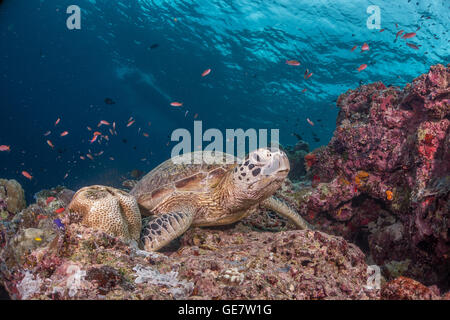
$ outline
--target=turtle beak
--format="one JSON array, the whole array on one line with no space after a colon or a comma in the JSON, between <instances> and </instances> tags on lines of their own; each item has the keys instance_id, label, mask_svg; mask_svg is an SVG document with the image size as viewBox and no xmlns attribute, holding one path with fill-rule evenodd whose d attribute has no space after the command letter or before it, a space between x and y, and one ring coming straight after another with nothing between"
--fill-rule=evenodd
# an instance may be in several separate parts
<instances>
[{"instance_id":1,"label":"turtle beak","mask_svg":"<svg viewBox=\"0 0 450 320\"><path fill-rule=\"evenodd\" d=\"M270 175L275 174L275 175L283 178L286 177L290 169L290 166L289 161L287 156L283 151L279 150L272 152L272 156L271 156L269 161L264 167L261 172L265 175Z\"/></svg>"}]
</instances>

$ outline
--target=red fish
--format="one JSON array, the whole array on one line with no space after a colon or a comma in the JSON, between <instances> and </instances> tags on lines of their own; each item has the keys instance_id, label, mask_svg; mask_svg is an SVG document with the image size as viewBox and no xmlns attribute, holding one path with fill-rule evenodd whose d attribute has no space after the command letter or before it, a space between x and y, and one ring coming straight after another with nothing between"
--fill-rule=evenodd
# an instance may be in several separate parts
<instances>
[{"instance_id":1,"label":"red fish","mask_svg":"<svg viewBox=\"0 0 450 320\"><path fill-rule=\"evenodd\" d=\"M302 91L302 92L306 92L307 90L305 87Z\"/></svg>"},{"instance_id":2,"label":"red fish","mask_svg":"<svg viewBox=\"0 0 450 320\"><path fill-rule=\"evenodd\" d=\"M54 212L58 214L64 212L65 210L65 208L63 207L60 208L55 210Z\"/></svg>"},{"instance_id":3,"label":"red fish","mask_svg":"<svg viewBox=\"0 0 450 320\"><path fill-rule=\"evenodd\" d=\"M21 172L23 176L30 180L33 178L27 171L23 171Z\"/></svg>"},{"instance_id":4,"label":"red fish","mask_svg":"<svg viewBox=\"0 0 450 320\"><path fill-rule=\"evenodd\" d=\"M379 31L379 32L383 32L385 29L384 28Z\"/></svg>"},{"instance_id":5,"label":"red fish","mask_svg":"<svg viewBox=\"0 0 450 320\"><path fill-rule=\"evenodd\" d=\"M357 47L356 44L351 50L352 53Z\"/></svg>"},{"instance_id":6,"label":"red fish","mask_svg":"<svg viewBox=\"0 0 450 320\"><path fill-rule=\"evenodd\" d=\"M92 131L92 128L88 126L87 125L87 129L90 131Z\"/></svg>"},{"instance_id":7,"label":"red fish","mask_svg":"<svg viewBox=\"0 0 450 320\"><path fill-rule=\"evenodd\" d=\"M149 137L149 134L144 132L143 135L145 137Z\"/></svg>"},{"instance_id":8,"label":"red fish","mask_svg":"<svg viewBox=\"0 0 450 320\"><path fill-rule=\"evenodd\" d=\"M286 64L290 65L291 66L299 66L300 64L300 62L296 60L286 60Z\"/></svg>"},{"instance_id":9,"label":"red fish","mask_svg":"<svg viewBox=\"0 0 450 320\"><path fill-rule=\"evenodd\" d=\"M308 123L312 126L314 126L314 123L308 118L306 119Z\"/></svg>"},{"instance_id":10,"label":"red fish","mask_svg":"<svg viewBox=\"0 0 450 320\"><path fill-rule=\"evenodd\" d=\"M194 116L194 120L195 119L198 117L198 113L197 112Z\"/></svg>"},{"instance_id":11,"label":"red fish","mask_svg":"<svg viewBox=\"0 0 450 320\"><path fill-rule=\"evenodd\" d=\"M4 145L0 145L0 151L10 151L10 146Z\"/></svg>"},{"instance_id":12,"label":"red fish","mask_svg":"<svg viewBox=\"0 0 450 320\"><path fill-rule=\"evenodd\" d=\"M66 179L68 177L68 173L66 173L63 179Z\"/></svg>"},{"instance_id":13,"label":"red fish","mask_svg":"<svg viewBox=\"0 0 450 320\"><path fill-rule=\"evenodd\" d=\"M81 161L82 160L85 160L85 157L84 156L80 156Z\"/></svg>"},{"instance_id":14,"label":"red fish","mask_svg":"<svg viewBox=\"0 0 450 320\"><path fill-rule=\"evenodd\" d=\"M131 120L133 121L128 122L127 127L130 127L135 121L136 120Z\"/></svg>"},{"instance_id":15,"label":"red fish","mask_svg":"<svg viewBox=\"0 0 450 320\"><path fill-rule=\"evenodd\" d=\"M54 148L54 147L53 143L49 140L47 140L47 144L52 148Z\"/></svg>"},{"instance_id":16,"label":"red fish","mask_svg":"<svg viewBox=\"0 0 450 320\"><path fill-rule=\"evenodd\" d=\"M60 136L62 137L68 135L69 132L67 131L65 131L61 133Z\"/></svg>"},{"instance_id":17,"label":"red fish","mask_svg":"<svg viewBox=\"0 0 450 320\"><path fill-rule=\"evenodd\" d=\"M314 74L312 72L308 74L305 79L311 78L310 77Z\"/></svg>"},{"instance_id":18,"label":"red fish","mask_svg":"<svg viewBox=\"0 0 450 320\"><path fill-rule=\"evenodd\" d=\"M50 196L52 197L48 197L46 200L46 203L47 205L51 202L55 200L57 198Z\"/></svg>"},{"instance_id":19,"label":"red fish","mask_svg":"<svg viewBox=\"0 0 450 320\"><path fill-rule=\"evenodd\" d=\"M367 68L367 64L363 64L361 65L357 68L358 72L359 72Z\"/></svg>"},{"instance_id":20,"label":"red fish","mask_svg":"<svg viewBox=\"0 0 450 320\"><path fill-rule=\"evenodd\" d=\"M110 123L108 121L102 120L101 120L98 125L99 128L101 125L108 125L109 127Z\"/></svg>"},{"instance_id":21,"label":"red fish","mask_svg":"<svg viewBox=\"0 0 450 320\"><path fill-rule=\"evenodd\" d=\"M403 30L401 30L397 32L396 37L394 41L395 42L396 42L398 37L405 31Z\"/></svg>"},{"instance_id":22,"label":"red fish","mask_svg":"<svg viewBox=\"0 0 450 320\"><path fill-rule=\"evenodd\" d=\"M101 134L101 132L96 131L92 134L95 136L100 136Z\"/></svg>"},{"instance_id":23,"label":"red fish","mask_svg":"<svg viewBox=\"0 0 450 320\"><path fill-rule=\"evenodd\" d=\"M91 144L95 142L97 139L98 135L94 135L92 139L90 141Z\"/></svg>"},{"instance_id":24,"label":"red fish","mask_svg":"<svg viewBox=\"0 0 450 320\"><path fill-rule=\"evenodd\" d=\"M90 154L86 154L86 155L89 159L94 160L93 156Z\"/></svg>"},{"instance_id":25,"label":"red fish","mask_svg":"<svg viewBox=\"0 0 450 320\"><path fill-rule=\"evenodd\" d=\"M415 49L416 50L420 49L419 48L417 45L410 43L406 43L406 45L407 45L411 48Z\"/></svg>"},{"instance_id":26,"label":"red fish","mask_svg":"<svg viewBox=\"0 0 450 320\"><path fill-rule=\"evenodd\" d=\"M416 33L414 32L410 32L412 33L405 33L402 37L402 39L406 39L413 38L415 35L416 37Z\"/></svg>"},{"instance_id":27,"label":"red fish","mask_svg":"<svg viewBox=\"0 0 450 320\"><path fill-rule=\"evenodd\" d=\"M367 43L364 43L362 47L361 46L361 51L368 51L369 49L369 47Z\"/></svg>"},{"instance_id":28,"label":"red fish","mask_svg":"<svg viewBox=\"0 0 450 320\"><path fill-rule=\"evenodd\" d=\"M212 69L207 69L200 75L203 77L204 77L210 74L211 70Z\"/></svg>"},{"instance_id":29,"label":"red fish","mask_svg":"<svg viewBox=\"0 0 450 320\"><path fill-rule=\"evenodd\" d=\"M304 79L306 79L307 74L308 76L309 71L310 70L306 69L304 75Z\"/></svg>"},{"instance_id":30,"label":"red fish","mask_svg":"<svg viewBox=\"0 0 450 320\"><path fill-rule=\"evenodd\" d=\"M60 121L60 118L58 118L55 123L55 127Z\"/></svg>"},{"instance_id":31,"label":"red fish","mask_svg":"<svg viewBox=\"0 0 450 320\"><path fill-rule=\"evenodd\" d=\"M170 105L176 107L181 107L183 104L184 103L178 102L171 102Z\"/></svg>"}]
</instances>

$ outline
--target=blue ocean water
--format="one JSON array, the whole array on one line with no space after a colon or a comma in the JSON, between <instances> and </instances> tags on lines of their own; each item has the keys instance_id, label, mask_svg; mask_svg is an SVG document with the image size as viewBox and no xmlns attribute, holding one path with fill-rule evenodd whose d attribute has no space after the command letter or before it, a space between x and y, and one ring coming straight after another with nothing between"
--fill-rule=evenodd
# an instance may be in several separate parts
<instances>
[{"instance_id":1,"label":"blue ocean water","mask_svg":"<svg viewBox=\"0 0 450 320\"><path fill-rule=\"evenodd\" d=\"M24 186L28 199L37 191L61 184L74 189L90 184L120 185L121 177L128 177L131 170L136 169L146 172L170 156L174 142L170 142L170 135L176 127L192 130L194 117L203 122L203 128L280 129L280 141L283 145L296 144L295 132L310 144L311 149L327 144L334 130L338 110L335 103L339 94L363 84L377 81L401 87L436 63L449 63L449 42L450 2L442 0L357 1L299 0L185 0L161 1L139 0L119 1L97 0L2 0L0 4L0 145L10 145L11 152L0 152L0 177L17 179ZM71 4L81 7L81 30L70 30L66 27L67 9ZM369 29L366 24L370 4L380 7L381 29ZM90 144L93 132L87 130L87 126L109 135L110 141ZM116 123L118 136L110 136L107 126L96 128L100 120ZM410 39L395 39L399 30L418 34ZM289 66L285 60L299 60L301 66ZM89 153L93 155L102 152L92 160L79 158ZM34 177L30 180L20 174L24 169ZM182 107L169 106L172 101L184 102ZM370 50L361 52L362 43L368 43ZM306 69L314 74L308 79L303 79ZM211 68L211 74L201 77L202 71ZM358 73L357 68L366 63L368 68ZM126 128L130 116L137 122ZM105 104L105 98L111 98L115 104ZM51 140L55 147L51 149L46 140ZM411 48L406 43L418 45L418 49ZM307 117L314 122L314 126L307 124ZM64 131L70 132L66 137L59 136Z\"/></svg>"}]
</instances>

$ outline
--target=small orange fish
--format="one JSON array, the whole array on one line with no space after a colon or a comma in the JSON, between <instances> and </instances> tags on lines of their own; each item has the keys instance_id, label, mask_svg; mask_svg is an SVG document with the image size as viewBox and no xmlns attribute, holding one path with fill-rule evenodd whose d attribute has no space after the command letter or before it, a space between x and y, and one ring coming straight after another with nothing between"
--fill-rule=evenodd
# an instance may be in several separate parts
<instances>
[{"instance_id":1,"label":"small orange fish","mask_svg":"<svg viewBox=\"0 0 450 320\"><path fill-rule=\"evenodd\" d=\"M415 49L416 50L420 49L419 48L417 45L410 43L406 43L406 45L407 45L411 48Z\"/></svg>"},{"instance_id":2,"label":"small orange fish","mask_svg":"<svg viewBox=\"0 0 450 320\"><path fill-rule=\"evenodd\" d=\"M89 159L94 160L93 156L90 154L86 154L86 155Z\"/></svg>"},{"instance_id":3,"label":"small orange fish","mask_svg":"<svg viewBox=\"0 0 450 320\"><path fill-rule=\"evenodd\" d=\"M181 107L183 104L184 103L178 102L171 102L170 105L176 107Z\"/></svg>"},{"instance_id":4,"label":"small orange fish","mask_svg":"<svg viewBox=\"0 0 450 320\"><path fill-rule=\"evenodd\" d=\"M96 131L92 134L95 136L100 136L101 134L101 132Z\"/></svg>"},{"instance_id":5,"label":"small orange fish","mask_svg":"<svg viewBox=\"0 0 450 320\"><path fill-rule=\"evenodd\" d=\"M194 116L194 120L195 119L198 117L198 113L197 112Z\"/></svg>"},{"instance_id":6,"label":"small orange fish","mask_svg":"<svg viewBox=\"0 0 450 320\"><path fill-rule=\"evenodd\" d=\"M99 135L94 135L92 139L90 141L91 144L95 142L97 140L98 136Z\"/></svg>"},{"instance_id":7,"label":"small orange fish","mask_svg":"<svg viewBox=\"0 0 450 320\"><path fill-rule=\"evenodd\" d=\"M63 179L66 179L68 177L68 173L66 173Z\"/></svg>"},{"instance_id":8,"label":"small orange fish","mask_svg":"<svg viewBox=\"0 0 450 320\"><path fill-rule=\"evenodd\" d=\"M87 129L90 131L92 131L92 128L88 126L87 125Z\"/></svg>"},{"instance_id":9,"label":"small orange fish","mask_svg":"<svg viewBox=\"0 0 450 320\"><path fill-rule=\"evenodd\" d=\"M384 28L379 31L380 32L382 32L386 30Z\"/></svg>"},{"instance_id":10,"label":"small orange fish","mask_svg":"<svg viewBox=\"0 0 450 320\"><path fill-rule=\"evenodd\" d=\"M49 140L47 140L47 144L52 148L54 148L54 147L53 143Z\"/></svg>"},{"instance_id":11,"label":"small orange fish","mask_svg":"<svg viewBox=\"0 0 450 320\"><path fill-rule=\"evenodd\" d=\"M200 75L203 77L204 77L210 74L211 70L212 69L207 69Z\"/></svg>"},{"instance_id":12,"label":"small orange fish","mask_svg":"<svg viewBox=\"0 0 450 320\"><path fill-rule=\"evenodd\" d=\"M0 145L0 151L10 151L10 146L4 145Z\"/></svg>"},{"instance_id":13,"label":"small orange fish","mask_svg":"<svg viewBox=\"0 0 450 320\"><path fill-rule=\"evenodd\" d=\"M55 126L59 124L60 120L60 118L58 118L55 123Z\"/></svg>"},{"instance_id":14,"label":"small orange fish","mask_svg":"<svg viewBox=\"0 0 450 320\"><path fill-rule=\"evenodd\" d=\"M296 60L286 60L286 64L290 65L291 66L299 66L300 64L300 62Z\"/></svg>"},{"instance_id":15,"label":"small orange fish","mask_svg":"<svg viewBox=\"0 0 450 320\"><path fill-rule=\"evenodd\" d=\"M405 30L403 30L401 30L397 32L396 37L394 41L395 43L397 39L404 31Z\"/></svg>"},{"instance_id":16,"label":"small orange fish","mask_svg":"<svg viewBox=\"0 0 450 320\"><path fill-rule=\"evenodd\" d=\"M113 129L114 130L115 130L116 124L117 123L113 122L113 127L112 125Z\"/></svg>"},{"instance_id":17,"label":"small orange fish","mask_svg":"<svg viewBox=\"0 0 450 320\"><path fill-rule=\"evenodd\" d=\"M65 208L63 207L60 208L55 210L54 212L58 214L64 212L65 210Z\"/></svg>"},{"instance_id":18,"label":"small orange fish","mask_svg":"<svg viewBox=\"0 0 450 320\"><path fill-rule=\"evenodd\" d=\"M62 137L67 135L70 133L67 131L62 132L60 135Z\"/></svg>"},{"instance_id":19,"label":"small orange fish","mask_svg":"<svg viewBox=\"0 0 450 320\"><path fill-rule=\"evenodd\" d=\"M103 136L105 140L109 141L109 137L110 136L107 135Z\"/></svg>"},{"instance_id":20,"label":"small orange fish","mask_svg":"<svg viewBox=\"0 0 450 320\"><path fill-rule=\"evenodd\" d=\"M306 92L307 90L305 87L302 91L302 92Z\"/></svg>"},{"instance_id":21,"label":"small orange fish","mask_svg":"<svg viewBox=\"0 0 450 320\"><path fill-rule=\"evenodd\" d=\"M47 205L51 202L55 200L57 198L50 196L52 197L48 197L46 200L46 203Z\"/></svg>"},{"instance_id":22,"label":"small orange fish","mask_svg":"<svg viewBox=\"0 0 450 320\"><path fill-rule=\"evenodd\" d=\"M128 122L127 127L129 127L134 124L135 120L131 120L133 121Z\"/></svg>"},{"instance_id":23,"label":"small orange fish","mask_svg":"<svg viewBox=\"0 0 450 320\"><path fill-rule=\"evenodd\" d=\"M99 128L101 125L108 125L109 127L110 123L108 121L102 120L101 120L98 125Z\"/></svg>"},{"instance_id":24,"label":"small orange fish","mask_svg":"<svg viewBox=\"0 0 450 320\"><path fill-rule=\"evenodd\" d=\"M22 171L22 175L28 179L31 180L33 177L26 171Z\"/></svg>"},{"instance_id":25,"label":"small orange fish","mask_svg":"<svg viewBox=\"0 0 450 320\"><path fill-rule=\"evenodd\" d=\"M143 135L145 137L149 137L149 134L144 132Z\"/></svg>"},{"instance_id":26,"label":"small orange fish","mask_svg":"<svg viewBox=\"0 0 450 320\"><path fill-rule=\"evenodd\" d=\"M401 36L402 39L407 39L412 38L417 35L416 34L415 32L412 32L408 33L403 34L402 38Z\"/></svg>"},{"instance_id":27,"label":"small orange fish","mask_svg":"<svg viewBox=\"0 0 450 320\"><path fill-rule=\"evenodd\" d=\"M311 78L310 77L314 74L312 72L308 74L305 79Z\"/></svg>"},{"instance_id":28,"label":"small orange fish","mask_svg":"<svg viewBox=\"0 0 450 320\"><path fill-rule=\"evenodd\" d=\"M393 198L393 192L389 190L386 191L387 200L391 201Z\"/></svg>"},{"instance_id":29,"label":"small orange fish","mask_svg":"<svg viewBox=\"0 0 450 320\"><path fill-rule=\"evenodd\" d=\"M363 64L361 65L357 68L358 72L359 72L367 68L367 64Z\"/></svg>"},{"instance_id":30,"label":"small orange fish","mask_svg":"<svg viewBox=\"0 0 450 320\"><path fill-rule=\"evenodd\" d=\"M85 157L84 156L80 156L81 161L82 160L85 160Z\"/></svg>"},{"instance_id":31,"label":"small orange fish","mask_svg":"<svg viewBox=\"0 0 450 320\"><path fill-rule=\"evenodd\" d=\"M308 118L306 119L308 123L312 126L314 126L314 123Z\"/></svg>"},{"instance_id":32,"label":"small orange fish","mask_svg":"<svg viewBox=\"0 0 450 320\"><path fill-rule=\"evenodd\" d=\"M46 131L48 132L44 133L44 136L47 136L51 134L51 131Z\"/></svg>"},{"instance_id":33,"label":"small orange fish","mask_svg":"<svg viewBox=\"0 0 450 320\"><path fill-rule=\"evenodd\" d=\"M109 157L109 159L113 161L115 159L113 157Z\"/></svg>"},{"instance_id":34,"label":"small orange fish","mask_svg":"<svg viewBox=\"0 0 450 320\"><path fill-rule=\"evenodd\" d=\"M356 45L352 47L351 52L352 52L358 47Z\"/></svg>"},{"instance_id":35,"label":"small orange fish","mask_svg":"<svg viewBox=\"0 0 450 320\"><path fill-rule=\"evenodd\" d=\"M369 49L369 47L367 43L364 43L362 47L361 46L361 51L368 51Z\"/></svg>"}]
</instances>

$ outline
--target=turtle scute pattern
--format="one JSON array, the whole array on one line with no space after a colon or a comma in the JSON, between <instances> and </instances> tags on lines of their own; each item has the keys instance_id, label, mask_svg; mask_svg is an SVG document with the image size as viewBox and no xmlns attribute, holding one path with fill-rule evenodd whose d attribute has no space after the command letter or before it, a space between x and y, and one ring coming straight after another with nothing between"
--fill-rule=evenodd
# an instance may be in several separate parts
<instances>
[{"instance_id":1,"label":"turtle scute pattern","mask_svg":"<svg viewBox=\"0 0 450 320\"><path fill-rule=\"evenodd\" d=\"M140 212L136 201L134 197L121 190L110 187L97 185L81 188L74 196L68 207L69 211L81 215L82 219L81 223L88 227L100 230L128 241L132 240L137 241L139 240L142 225Z\"/></svg>"}]
</instances>

